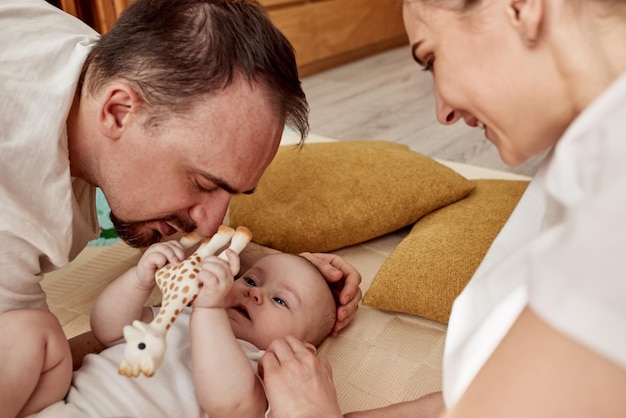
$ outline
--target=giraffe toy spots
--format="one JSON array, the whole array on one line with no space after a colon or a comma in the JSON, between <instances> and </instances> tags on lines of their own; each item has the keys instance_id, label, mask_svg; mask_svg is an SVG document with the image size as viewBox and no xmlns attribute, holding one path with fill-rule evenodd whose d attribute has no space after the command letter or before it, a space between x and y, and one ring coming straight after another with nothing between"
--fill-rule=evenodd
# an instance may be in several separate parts
<instances>
[{"instance_id":1,"label":"giraffe toy spots","mask_svg":"<svg viewBox=\"0 0 626 418\"><path fill-rule=\"evenodd\" d=\"M155 319L148 324L136 320L131 324L124 327L123 334L127 344L124 353L124 360L119 367L118 373L130 377L136 377L141 373L149 377L154 375L162 363L166 348L166 333L184 308L195 299L199 292L202 283L198 280L199 268L202 259L216 253L230 242L229 248L239 254L251 240L252 235L247 227L239 227L235 230L222 224L215 235L201 244L195 252L179 264L167 264L156 272L156 283L163 295L161 309ZM196 231L182 236L180 243L187 249L198 243L201 237ZM217 256L226 260L225 249Z\"/></svg>"}]
</instances>

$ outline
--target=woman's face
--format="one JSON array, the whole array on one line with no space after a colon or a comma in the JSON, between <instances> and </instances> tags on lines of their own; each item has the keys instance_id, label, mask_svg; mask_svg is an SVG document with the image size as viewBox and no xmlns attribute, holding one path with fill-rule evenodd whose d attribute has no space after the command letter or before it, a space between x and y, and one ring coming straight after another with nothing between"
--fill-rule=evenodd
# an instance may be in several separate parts
<instances>
[{"instance_id":1,"label":"woman's face","mask_svg":"<svg viewBox=\"0 0 626 418\"><path fill-rule=\"evenodd\" d=\"M564 107L554 105L561 102L558 95L562 94L555 67L540 48L525 46L512 23L511 9L506 8L515 3L511 0L486 0L466 11L442 7L438 4L421 0L405 0L403 15L414 58L423 69L430 71L433 76L437 118L441 124L452 124L461 119L470 126L484 129L486 138L496 145L503 161L510 165L517 165L551 147L561 135L571 119L564 117ZM441 5L461 2L441 0Z\"/></svg>"}]
</instances>

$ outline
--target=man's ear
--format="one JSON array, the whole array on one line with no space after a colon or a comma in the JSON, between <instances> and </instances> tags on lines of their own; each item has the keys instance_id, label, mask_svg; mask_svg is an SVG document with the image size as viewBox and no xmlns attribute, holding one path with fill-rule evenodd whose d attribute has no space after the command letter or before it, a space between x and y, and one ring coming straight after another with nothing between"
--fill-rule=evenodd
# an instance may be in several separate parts
<instances>
[{"instance_id":1,"label":"man's ear","mask_svg":"<svg viewBox=\"0 0 626 418\"><path fill-rule=\"evenodd\" d=\"M540 31L542 21L544 17L544 0L508 0L507 7L507 14L512 25L526 46L533 46L537 41Z\"/></svg>"},{"instance_id":2,"label":"man's ear","mask_svg":"<svg viewBox=\"0 0 626 418\"><path fill-rule=\"evenodd\" d=\"M124 130L132 119L137 117L141 106L141 101L135 89L126 83L118 82L109 85L104 89L99 105L97 122L99 131L105 136L114 139L119 138Z\"/></svg>"}]
</instances>

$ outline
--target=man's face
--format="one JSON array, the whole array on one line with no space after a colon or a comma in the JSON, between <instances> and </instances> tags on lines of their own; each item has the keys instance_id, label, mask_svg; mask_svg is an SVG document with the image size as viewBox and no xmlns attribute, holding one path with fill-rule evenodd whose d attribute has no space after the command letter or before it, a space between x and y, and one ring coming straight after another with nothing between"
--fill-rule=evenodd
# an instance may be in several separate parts
<instances>
[{"instance_id":1,"label":"man's face","mask_svg":"<svg viewBox=\"0 0 626 418\"><path fill-rule=\"evenodd\" d=\"M212 235L223 221L231 197L235 194L252 192L277 151L284 123L276 114L262 86L236 78L232 84L220 94L211 96L198 102L185 114L171 116L146 129L139 121L130 122L122 137L111 144L117 159L109 163L100 185L112 210L112 220L121 237L130 244L139 247L147 246L177 232L197 229L206 236Z\"/></svg>"}]
</instances>

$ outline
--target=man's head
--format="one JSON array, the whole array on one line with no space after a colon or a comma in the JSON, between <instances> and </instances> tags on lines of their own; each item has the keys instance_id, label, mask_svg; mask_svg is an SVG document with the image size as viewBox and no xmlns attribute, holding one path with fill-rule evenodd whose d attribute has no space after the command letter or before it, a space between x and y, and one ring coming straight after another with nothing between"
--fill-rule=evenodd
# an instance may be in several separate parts
<instances>
[{"instance_id":1,"label":"man's head","mask_svg":"<svg viewBox=\"0 0 626 418\"><path fill-rule=\"evenodd\" d=\"M317 346L331 331L336 319L336 305L328 284L317 268L307 260L300 256L284 253L268 255L262 258L239 278L235 282L225 301L225 307L236 337L251 342L261 349L266 349L272 340L290 335Z\"/></svg>"},{"instance_id":2,"label":"man's head","mask_svg":"<svg viewBox=\"0 0 626 418\"><path fill-rule=\"evenodd\" d=\"M72 129L68 124L72 173L102 188L112 210L114 222L122 237L135 246L146 246L173 232L198 228L206 235L211 235L221 223L231 194L251 191L275 154L285 122L295 128L304 137L308 130L308 106L299 81L293 50L286 38L272 25L265 11L255 0L137 0L127 8L111 30L100 39L87 59L81 79L78 129ZM97 143L75 145L77 141L92 141L95 136Z\"/></svg>"}]
</instances>

